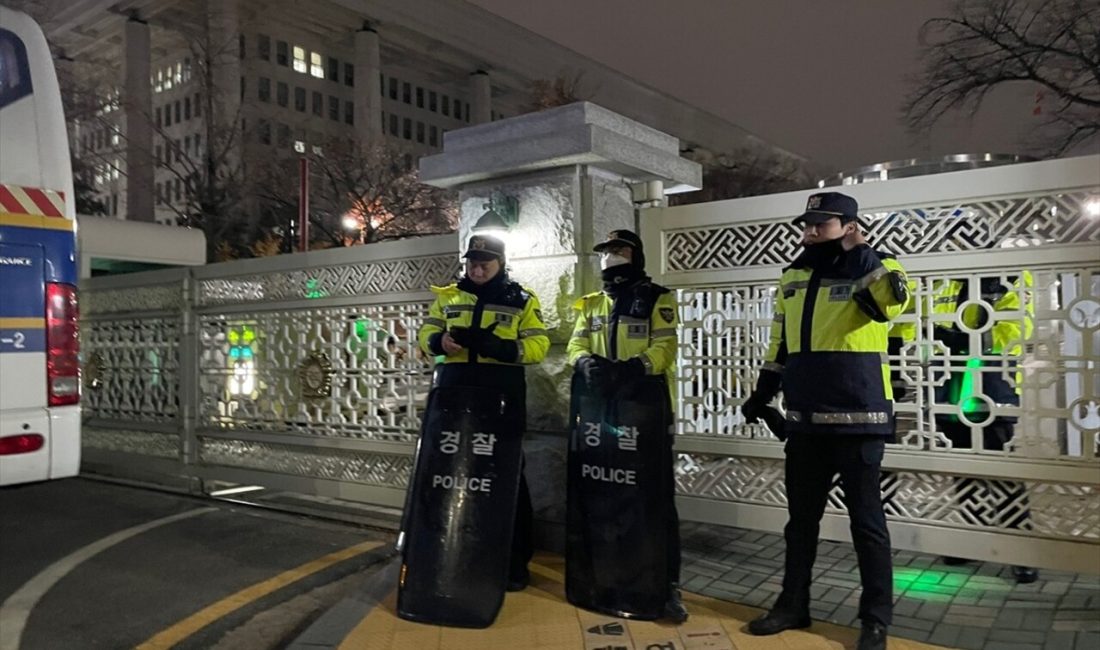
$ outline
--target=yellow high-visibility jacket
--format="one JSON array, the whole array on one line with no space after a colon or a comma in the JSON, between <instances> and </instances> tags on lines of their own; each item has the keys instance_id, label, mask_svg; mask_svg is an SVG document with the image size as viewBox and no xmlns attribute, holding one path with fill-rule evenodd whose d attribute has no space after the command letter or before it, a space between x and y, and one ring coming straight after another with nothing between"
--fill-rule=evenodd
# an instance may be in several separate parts
<instances>
[{"instance_id":1,"label":"yellow high-visibility jacket","mask_svg":"<svg viewBox=\"0 0 1100 650\"><path fill-rule=\"evenodd\" d=\"M893 409L889 367L886 357L889 322L903 312L909 301L908 281L904 270L895 258L863 244L838 257L835 262L811 268L798 259L782 272L761 383L780 383L765 380L764 373L780 373L787 411L787 430L823 433L891 434Z\"/></svg>"},{"instance_id":2,"label":"yellow high-visibility jacket","mask_svg":"<svg viewBox=\"0 0 1100 650\"><path fill-rule=\"evenodd\" d=\"M639 357L648 375L664 375L668 383L671 395L675 400L678 310L674 295L665 288L650 282L644 282L634 289L636 296L641 292L642 300L630 299L631 309L629 313L613 317L614 298L601 291L585 295L573 304L577 316L572 336L567 347L568 363L573 366L581 357L595 354L614 361ZM652 294L645 300L646 292Z\"/></svg>"},{"instance_id":3,"label":"yellow high-visibility jacket","mask_svg":"<svg viewBox=\"0 0 1100 650\"><path fill-rule=\"evenodd\" d=\"M427 355L443 354L437 343L439 335L455 327L472 328L476 322L480 328L486 329L496 323L493 333L501 339L517 341L517 357L515 363L506 363L493 358L476 355L472 360L467 349L445 357L444 363L478 363L508 365L533 364L543 361L551 344L542 318L539 301L535 295L517 283L511 281L507 287L490 301L479 301L478 296L460 289L457 284L430 288L437 297L430 307L428 316L418 334L418 344Z\"/></svg>"},{"instance_id":4,"label":"yellow high-visibility jacket","mask_svg":"<svg viewBox=\"0 0 1100 650\"><path fill-rule=\"evenodd\" d=\"M1019 276L1008 278L1006 282L994 277L984 277L977 281L979 291L972 291L970 280L962 279L941 280L934 287L932 310L935 338L947 346L952 354L987 355L1002 355L1004 359L984 362L980 393L996 404L1019 404L1021 375L1015 372L1015 382L1011 385L1005 373L1005 365L1013 365L1023 352L1024 342L1033 335L1034 304L1029 298L1034 285L1033 275L1024 269ZM952 403L960 397L956 382L962 381L963 373L953 373L950 381L937 388L937 402ZM970 332L961 329L957 320L971 330L983 330L972 339ZM988 304L999 315L993 316L978 301ZM977 402L978 409L985 410L985 400ZM980 345L980 349L970 349L974 339ZM941 320L945 314L950 314L953 318Z\"/></svg>"}]
</instances>

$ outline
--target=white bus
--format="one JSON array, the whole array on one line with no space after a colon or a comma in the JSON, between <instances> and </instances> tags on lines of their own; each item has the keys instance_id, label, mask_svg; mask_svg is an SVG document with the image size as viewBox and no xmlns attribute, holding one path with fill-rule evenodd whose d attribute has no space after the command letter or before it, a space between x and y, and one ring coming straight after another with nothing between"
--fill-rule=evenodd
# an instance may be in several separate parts
<instances>
[{"instance_id":1,"label":"white bus","mask_svg":"<svg viewBox=\"0 0 1100 650\"><path fill-rule=\"evenodd\" d=\"M78 277L75 214L69 148L60 92L51 54L40 28L29 16L0 6L0 486L77 475L80 462L80 375L76 291Z\"/></svg>"}]
</instances>

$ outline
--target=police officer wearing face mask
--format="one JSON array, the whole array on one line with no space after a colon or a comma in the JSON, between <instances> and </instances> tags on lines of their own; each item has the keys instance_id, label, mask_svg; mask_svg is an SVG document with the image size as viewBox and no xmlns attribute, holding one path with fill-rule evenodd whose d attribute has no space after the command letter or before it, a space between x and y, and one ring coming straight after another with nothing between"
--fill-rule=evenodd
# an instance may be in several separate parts
<instances>
[{"instance_id":1,"label":"police officer wearing face mask","mask_svg":"<svg viewBox=\"0 0 1100 650\"><path fill-rule=\"evenodd\" d=\"M767 355L755 391L741 407L747 422L757 422L767 404L783 389L786 408L785 482L789 517L785 530L786 548L785 574L782 591L771 612L751 622L747 629L754 635L771 635L787 629L808 627L811 574L816 554L820 523L835 473L840 475L862 582L859 616L862 622L858 650L884 650L892 612L892 572L890 542L880 494L880 468L886 440L893 434L893 403L886 352L890 321L903 313L909 300L906 273L895 258L871 248L860 231L856 199L840 193L827 192L810 195L805 212L793 222L802 227L804 251L781 274Z\"/></svg>"},{"instance_id":2,"label":"police officer wearing face mask","mask_svg":"<svg viewBox=\"0 0 1100 650\"><path fill-rule=\"evenodd\" d=\"M684 622L689 617L681 601L678 585L681 560L678 517L673 499L674 491L671 457L672 394L675 389L675 371L678 310L674 296L668 289L652 282L645 272L645 259L642 242L636 233L628 230L616 230L593 249L601 255L603 290L583 297L573 305L578 312L574 331L567 347L568 359L591 392L609 399L618 390L629 391L632 381L645 378L668 385L658 392L666 398L664 404L657 406L658 419L665 424L654 432L662 436L663 452L669 460L660 470L660 489L667 508L664 573L669 578L662 617L675 622Z\"/></svg>"},{"instance_id":3,"label":"police officer wearing face mask","mask_svg":"<svg viewBox=\"0 0 1100 650\"><path fill-rule=\"evenodd\" d=\"M535 295L508 276L503 240L476 233L470 239L466 254L466 273L458 283L431 289L437 295L418 337L420 346L427 354L444 357L442 365L436 368L435 386L479 386L501 390L508 398L506 415L510 422L525 424L526 402L525 366L542 362L549 348L549 339L542 319L539 301ZM528 563L532 556L532 507L526 479L521 473L507 589L512 592L524 589L529 581ZM498 552L502 549L486 549L486 552Z\"/></svg>"}]
</instances>

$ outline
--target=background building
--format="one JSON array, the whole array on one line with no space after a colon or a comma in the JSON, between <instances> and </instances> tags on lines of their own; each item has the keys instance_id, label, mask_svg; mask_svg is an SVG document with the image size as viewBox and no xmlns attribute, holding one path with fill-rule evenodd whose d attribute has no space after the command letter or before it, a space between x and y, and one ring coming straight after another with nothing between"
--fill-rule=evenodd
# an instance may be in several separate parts
<instances>
[{"instance_id":1,"label":"background building","mask_svg":"<svg viewBox=\"0 0 1100 650\"><path fill-rule=\"evenodd\" d=\"M72 81L75 110L70 110L77 165L109 214L130 219L176 223L199 202L209 211L227 194L248 188L250 211L254 208L255 183L265 176L269 186L258 194L297 194L297 177L284 165L270 188L271 162L319 152L333 142L382 141L399 144L410 167L418 156L440 150L446 131L531 111L539 93L586 99L681 138L683 149L700 162L731 159L749 153L802 164L800 157L772 146L736 126L649 87L477 7L458 0L75 0L28 3L46 8L37 12Z\"/></svg>"}]
</instances>

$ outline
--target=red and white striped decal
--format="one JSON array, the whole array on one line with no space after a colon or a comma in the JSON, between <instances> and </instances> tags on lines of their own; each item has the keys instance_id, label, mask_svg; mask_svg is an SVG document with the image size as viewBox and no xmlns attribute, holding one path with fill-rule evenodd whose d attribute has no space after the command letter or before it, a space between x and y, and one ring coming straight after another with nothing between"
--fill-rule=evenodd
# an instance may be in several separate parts
<instances>
[{"instance_id":1,"label":"red and white striped decal","mask_svg":"<svg viewBox=\"0 0 1100 650\"><path fill-rule=\"evenodd\" d=\"M64 193L46 189L0 184L0 212L16 215L24 215L65 218Z\"/></svg>"}]
</instances>

